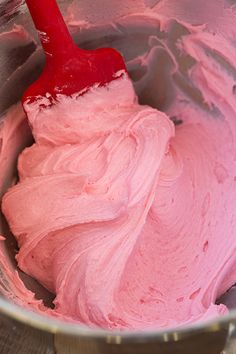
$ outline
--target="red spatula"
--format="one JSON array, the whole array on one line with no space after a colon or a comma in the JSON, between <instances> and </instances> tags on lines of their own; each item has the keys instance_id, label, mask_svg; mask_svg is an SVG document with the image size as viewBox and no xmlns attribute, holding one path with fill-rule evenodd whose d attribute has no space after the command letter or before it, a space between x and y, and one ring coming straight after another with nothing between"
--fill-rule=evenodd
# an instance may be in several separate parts
<instances>
[{"instance_id":1,"label":"red spatula","mask_svg":"<svg viewBox=\"0 0 236 354\"><path fill-rule=\"evenodd\" d=\"M77 47L72 39L55 0L25 0L29 9L40 38L46 57L46 62L45 67L39 79L32 84L25 92L22 99L23 105L26 100L30 99L30 102L34 101L37 96L45 96L48 92L54 99L58 94L71 95L87 89L95 84L102 86L110 82L116 78L116 73L122 70L127 70L123 59L119 52L111 48L102 48L94 50L83 50Z\"/></svg>"}]
</instances>

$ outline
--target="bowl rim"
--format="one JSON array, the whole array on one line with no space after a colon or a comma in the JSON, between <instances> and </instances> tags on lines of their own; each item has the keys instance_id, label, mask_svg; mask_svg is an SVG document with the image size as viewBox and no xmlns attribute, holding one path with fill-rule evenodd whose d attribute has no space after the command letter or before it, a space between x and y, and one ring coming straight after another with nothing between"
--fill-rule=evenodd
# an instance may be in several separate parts
<instances>
[{"instance_id":1,"label":"bowl rim","mask_svg":"<svg viewBox=\"0 0 236 354\"><path fill-rule=\"evenodd\" d=\"M179 327L164 328L156 330L144 330L146 331L130 330L121 331L115 330L108 330L97 328L91 328L87 326L75 323L70 323L60 319L54 318L50 316L42 315L28 309L22 307L1 297L0 298L0 313L17 321L35 328L41 330L54 334L60 334L72 337L78 337L91 338L104 341L110 344L136 343L151 342L175 342L183 340L188 337L201 333L218 332L224 329L224 330L228 331L231 324L236 324L236 310L230 310L228 314L206 320L193 323Z\"/></svg>"}]
</instances>

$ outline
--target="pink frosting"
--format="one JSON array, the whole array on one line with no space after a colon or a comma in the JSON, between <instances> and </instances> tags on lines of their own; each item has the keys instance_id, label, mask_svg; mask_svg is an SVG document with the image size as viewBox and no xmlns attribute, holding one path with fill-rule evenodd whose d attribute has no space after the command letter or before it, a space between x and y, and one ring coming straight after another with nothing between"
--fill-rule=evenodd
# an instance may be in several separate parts
<instances>
[{"instance_id":1,"label":"pink frosting","mask_svg":"<svg viewBox=\"0 0 236 354\"><path fill-rule=\"evenodd\" d=\"M220 34L206 30L204 26L191 26L181 21L182 15L175 6L174 10L179 22L164 20L153 15L134 15L121 21L138 21L159 24L164 33L183 33L175 48L168 39L149 38L153 46L148 55L127 62L130 67L139 61L149 69L157 59L170 66L163 66L159 94L168 95L169 99L161 101L168 115L150 107L139 105L130 80L124 76L103 89L95 87L82 96L76 95L71 98L61 96L56 104L51 107L47 98L41 98L36 104L25 106L36 143L21 154L18 165L20 183L8 190L3 199L2 209L21 249L16 257L20 268L36 279L56 295L54 314L92 326L115 329L146 329L175 326L206 319L227 312L225 305L215 305L216 299L234 284L236 279L236 157L236 88L235 84L236 52L231 40L234 27L219 20ZM145 76L135 85L138 92L144 91L144 81L153 79L148 69ZM172 11L168 1L161 1L163 16ZM181 55L186 57L185 66L180 64ZM227 10L227 16L232 19L232 14Z\"/></svg>"},{"instance_id":2,"label":"pink frosting","mask_svg":"<svg viewBox=\"0 0 236 354\"><path fill-rule=\"evenodd\" d=\"M44 109L39 105L47 103L45 98L38 104L27 106L29 120L36 143L21 154L18 165L20 182L8 191L3 200L3 210L20 247L17 259L20 268L35 278L56 295L55 312L91 325L97 325L107 328L143 328L168 326L192 321L227 311L223 306L214 305L217 296L233 285L236 275L232 268L235 262L233 255L236 244L234 240L236 213L233 207L236 195L234 176L236 172L233 156L234 147L228 124L221 119L204 121L201 117L196 117L195 122L178 127L174 137L174 125L165 114L146 106L138 105L131 82L125 77L115 81L105 88L95 88L85 95L71 98L62 96L59 103ZM219 144L218 135L225 143L225 147ZM186 114L191 116L191 107L186 108Z\"/></svg>"}]
</instances>

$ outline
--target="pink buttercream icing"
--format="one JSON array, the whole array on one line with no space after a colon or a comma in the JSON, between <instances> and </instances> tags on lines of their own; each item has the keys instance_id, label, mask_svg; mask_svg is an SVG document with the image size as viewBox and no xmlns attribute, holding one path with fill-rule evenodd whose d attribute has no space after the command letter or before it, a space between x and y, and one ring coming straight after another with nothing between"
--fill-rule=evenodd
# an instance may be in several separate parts
<instances>
[{"instance_id":1,"label":"pink buttercream icing","mask_svg":"<svg viewBox=\"0 0 236 354\"><path fill-rule=\"evenodd\" d=\"M54 308L50 313L88 325L114 329L145 329L175 326L206 319L227 312L225 305L215 305L216 299L234 284L236 279L236 210L235 206L236 194L236 90L235 81L236 53L230 37L232 33L219 21L222 30L222 34L209 31L203 26L191 26L179 21L179 23L148 14L140 16L131 15L129 19L142 22L159 23L164 33L172 33L173 28L178 29L182 35L175 48L166 38L159 40L153 36L150 40L153 46L148 55L130 60L129 65L136 65L140 61L143 66L152 67L156 57L163 63L168 62L168 73L163 72L164 96L169 94L170 100L162 99L166 114L145 105L139 105L130 80L125 75L105 87L94 87L82 96L58 97L58 102L51 107L49 98L42 98L34 104L25 106L36 143L23 151L18 161L19 183L8 190L3 199L2 209L17 240L20 248L17 258L19 267L37 280L56 295ZM145 90L141 79L136 85L137 91ZM185 66L180 64L180 57L186 57ZM168 8L166 0L163 10L163 15ZM47 313L48 309L41 307L40 311ZM230 19L233 13L226 12Z\"/></svg>"}]
</instances>

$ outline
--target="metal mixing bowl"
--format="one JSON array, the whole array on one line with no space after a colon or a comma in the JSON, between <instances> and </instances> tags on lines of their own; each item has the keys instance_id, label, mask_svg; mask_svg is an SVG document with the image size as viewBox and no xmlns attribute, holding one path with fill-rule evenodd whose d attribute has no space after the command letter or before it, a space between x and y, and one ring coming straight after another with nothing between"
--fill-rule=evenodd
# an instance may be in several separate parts
<instances>
[{"instance_id":1,"label":"metal mixing bowl","mask_svg":"<svg viewBox=\"0 0 236 354\"><path fill-rule=\"evenodd\" d=\"M232 343L235 330L236 318L236 311L232 310L229 314L208 322L194 324L176 329L160 330L145 332L136 332L132 331L118 332L96 329L92 329L42 316L32 311L27 310L11 302L0 295L0 309L1 313L38 329L53 333L59 333L68 338L68 343L78 341L85 338L97 343L96 353L112 352L117 353L176 353L184 354L192 352L194 347L200 354L218 354L228 345L227 353L232 353L230 347ZM10 41L1 40L0 47L0 77L1 81L0 94L0 116L14 103L20 100L21 95L25 89L39 74L43 67L44 57L42 51L37 48L37 37L34 28L25 8L23 1L17 0L0 0L0 34L12 29L13 23L24 26L35 41L31 39L26 41L15 38ZM106 17L101 9L102 16L96 15L91 19L99 24L91 30L85 28L79 34L74 33L75 39L83 48L92 48L96 46L113 46L122 51L125 57L129 56L128 52L122 49L125 42L124 34L121 39L116 31L112 32L107 31L107 22L113 15L111 11ZM18 270L26 285L36 293L38 297L49 303L52 299L51 295L33 280L23 274ZM7 237L7 247L9 255L9 261L16 267L13 255L13 251L16 245L2 216L1 217L0 232ZM161 108L165 107L166 102L157 95L156 100L145 94L149 88L143 93L139 93L139 85L134 85L140 97L140 101ZM93 2L89 1L78 0L81 6L81 13L85 18L90 15ZM143 41L148 30L144 26L138 30L133 29L133 38L138 38L142 35ZM141 67L130 68L130 74L136 84L141 73ZM10 167L8 178L16 173L15 164ZM10 182L6 181L2 187L1 195L4 193ZM70 1L60 1L61 6L64 10ZM121 10L126 11L123 2L116 1L116 5L120 4ZM28 144L28 140L20 143L19 150ZM71 28L73 33L73 25Z\"/></svg>"}]
</instances>

